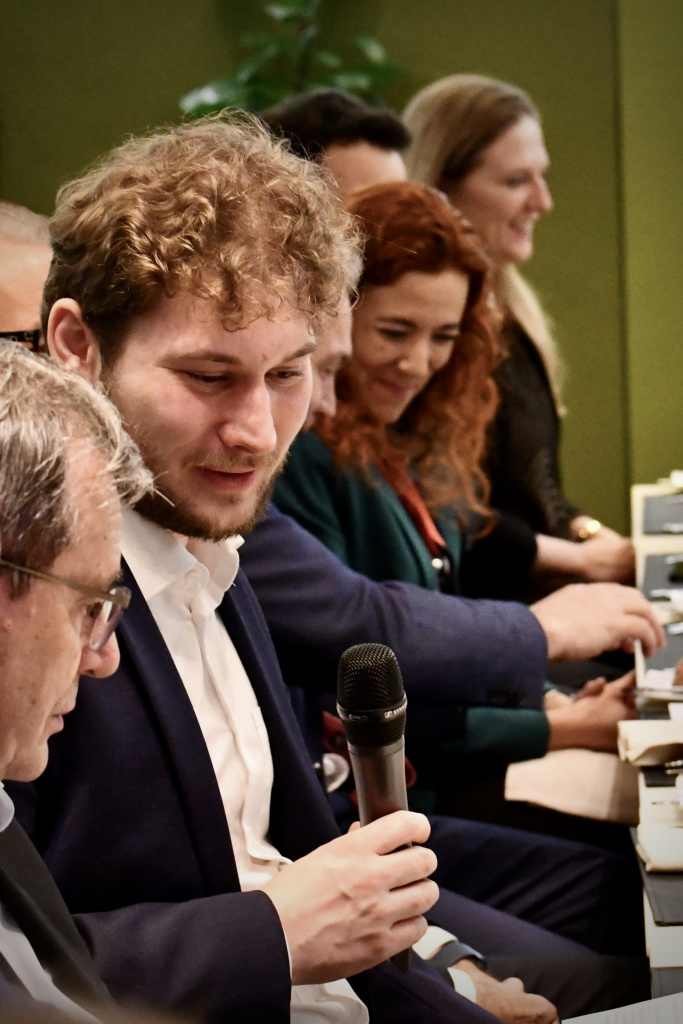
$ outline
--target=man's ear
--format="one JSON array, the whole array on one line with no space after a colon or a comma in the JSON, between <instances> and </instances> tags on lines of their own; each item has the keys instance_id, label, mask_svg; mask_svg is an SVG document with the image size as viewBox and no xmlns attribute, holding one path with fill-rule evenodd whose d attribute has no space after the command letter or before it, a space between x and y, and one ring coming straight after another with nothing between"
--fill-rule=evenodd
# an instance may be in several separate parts
<instances>
[{"instance_id":1,"label":"man's ear","mask_svg":"<svg viewBox=\"0 0 683 1024\"><path fill-rule=\"evenodd\" d=\"M101 372L101 360L98 343L91 328L86 324L79 303L72 299L62 298L55 302L50 312L47 331L47 342L50 354L57 362L79 373L94 384L99 380Z\"/></svg>"}]
</instances>

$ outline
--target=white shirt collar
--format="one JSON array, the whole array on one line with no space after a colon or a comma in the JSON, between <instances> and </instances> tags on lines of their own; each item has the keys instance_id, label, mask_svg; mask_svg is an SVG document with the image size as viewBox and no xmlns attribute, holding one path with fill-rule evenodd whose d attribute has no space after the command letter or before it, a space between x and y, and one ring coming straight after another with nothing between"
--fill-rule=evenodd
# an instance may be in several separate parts
<instances>
[{"instance_id":1,"label":"white shirt collar","mask_svg":"<svg viewBox=\"0 0 683 1024\"><path fill-rule=\"evenodd\" d=\"M243 538L237 535L220 542L205 541L192 538L184 542L169 531L160 527L130 509L124 509L123 514L122 543L124 556L147 602L190 575L200 567L202 584L209 583L211 590L222 596L233 583L239 567L238 549L243 543Z\"/></svg>"},{"instance_id":2,"label":"white shirt collar","mask_svg":"<svg viewBox=\"0 0 683 1024\"><path fill-rule=\"evenodd\" d=\"M2 782L0 782L0 832L3 832L10 824L13 819L15 812L14 804L5 790Z\"/></svg>"}]
</instances>

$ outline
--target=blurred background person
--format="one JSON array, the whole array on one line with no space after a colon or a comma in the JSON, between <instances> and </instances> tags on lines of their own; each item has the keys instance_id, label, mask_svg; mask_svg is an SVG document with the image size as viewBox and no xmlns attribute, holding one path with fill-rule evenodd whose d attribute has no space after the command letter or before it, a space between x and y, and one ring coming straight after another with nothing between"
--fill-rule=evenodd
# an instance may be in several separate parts
<instances>
[{"instance_id":1,"label":"blurred background person","mask_svg":"<svg viewBox=\"0 0 683 1024\"><path fill-rule=\"evenodd\" d=\"M39 312L43 286L52 256L49 240L48 222L46 218L23 207L9 202L0 202L0 339L19 341L35 351L41 350Z\"/></svg>"},{"instance_id":2,"label":"blurred background person","mask_svg":"<svg viewBox=\"0 0 683 1024\"><path fill-rule=\"evenodd\" d=\"M295 95L265 112L262 117L275 134L286 138L297 155L319 162L329 170L343 194L348 195L362 187L406 179L406 170L401 153L410 145L411 135L398 117L388 108L377 109L360 99L342 91L329 89ZM463 593L472 596L534 600L571 579L611 579L611 565L606 573L600 558L596 566L596 545L586 549L557 537L551 537L503 509L497 518L496 528L473 547L466 543L463 548L459 579ZM560 673L561 682L578 685L596 673L595 665L581 665ZM612 679L630 663L618 659L616 669L610 661L598 664L597 669ZM471 534L475 534L482 524L474 517Z\"/></svg>"},{"instance_id":3,"label":"blurred background person","mask_svg":"<svg viewBox=\"0 0 683 1024\"><path fill-rule=\"evenodd\" d=\"M276 503L316 536L346 564L376 580L398 579L447 593L457 593L462 522L473 507L483 519L491 517L484 503L488 488L481 466L487 428L497 405L491 376L498 358L494 313L490 305L490 275L474 232L438 191L403 181L357 192L348 202L366 239L358 303L353 316L353 353L339 373L337 416L318 419L313 430L298 436L275 490ZM615 752L618 720L633 716L630 676L545 712L515 708L485 707L468 709L466 741L447 744L451 767L466 766L467 785L495 764L542 756L547 750L580 746ZM417 752L424 777L452 792L457 771L433 770L434 743Z\"/></svg>"},{"instance_id":4,"label":"blurred background person","mask_svg":"<svg viewBox=\"0 0 683 1024\"><path fill-rule=\"evenodd\" d=\"M388 108L376 108L357 97L338 89L323 89L318 91L299 93L268 109L260 115L274 135L288 139L292 149L298 156L318 162L328 169L344 196L369 185L406 179L407 175L402 153L410 143L410 136L398 115Z\"/></svg>"},{"instance_id":5,"label":"blurred background person","mask_svg":"<svg viewBox=\"0 0 683 1024\"><path fill-rule=\"evenodd\" d=\"M634 559L632 543L576 508L562 492L559 468L559 444L561 363L547 316L534 292L516 268L533 254L533 234L536 221L553 207L546 178L549 162L538 113L527 94L511 85L477 75L454 75L429 85L411 100L403 115L413 140L406 157L411 178L436 187L470 220L481 239L493 269L496 296L504 317L502 340L506 357L496 373L501 402L490 436L486 472L491 484L491 506L524 521L537 533L548 568L567 569L586 579L633 582ZM584 542L573 550L550 543L552 537Z\"/></svg>"}]
</instances>

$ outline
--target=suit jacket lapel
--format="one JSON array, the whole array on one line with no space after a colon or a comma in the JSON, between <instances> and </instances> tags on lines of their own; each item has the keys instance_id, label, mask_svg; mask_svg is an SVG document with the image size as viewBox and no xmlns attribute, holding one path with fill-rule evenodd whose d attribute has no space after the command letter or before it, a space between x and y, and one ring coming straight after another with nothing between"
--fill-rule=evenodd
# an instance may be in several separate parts
<instances>
[{"instance_id":1,"label":"suit jacket lapel","mask_svg":"<svg viewBox=\"0 0 683 1024\"><path fill-rule=\"evenodd\" d=\"M91 1008L111 1001L106 988L97 975L86 945L75 926L52 878L31 842L17 823L13 822L0 835L0 901L15 920L29 941L42 965L48 969L56 986L65 994L81 1005Z\"/></svg>"},{"instance_id":2,"label":"suit jacket lapel","mask_svg":"<svg viewBox=\"0 0 683 1024\"><path fill-rule=\"evenodd\" d=\"M124 584L132 590L131 606L117 630L137 668L143 686L151 702L177 776L190 829L209 892L234 891L240 887L222 801L208 751L190 701L154 619L129 568L123 563ZM339 834L329 806L314 772L296 721L263 615L244 575L241 570L218 610L257 696L270 741L275 777L271 802L270 835L275 846L286 856L295 859Z\"/></svg>"},{"instance_id":3,"label":"suit jacket lapel","mask_svg":"<svg viewBox=\"0 0 683 1024\"><path fill-rule=\"evenodd\" d=\"M339 834L327 800L312 767L291 703L288 690L282 680L276 656L263 614L244 573L240 570L233 587L229 589L219 610L221 616L249 678L259 703L269 737L274 769L274 778L270 814L270 838L279 851L294 860Z\"/></svg>"},{"instance_id":4,"label":"suit jacket lapel","mask_svg":"<svg viewBox=\"0 0 683 1024\"><path fill-rule=\"evenodd\" d=\"M209 893L239 890L239 882L226 818L217 782L206 744L190 700L161 634L134 577L124 561L123 566L124 583L132 590L130 610L123 618L116 634L125 645L138 670L141 682L153 707L173 765L199 861Z\"/></svg>"}]
</instances>

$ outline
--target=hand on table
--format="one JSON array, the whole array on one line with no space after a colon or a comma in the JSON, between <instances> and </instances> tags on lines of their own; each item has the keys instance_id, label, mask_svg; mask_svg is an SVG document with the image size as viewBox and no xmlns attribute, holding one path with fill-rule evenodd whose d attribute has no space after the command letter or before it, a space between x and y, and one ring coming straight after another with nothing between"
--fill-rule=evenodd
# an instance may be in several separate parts
<instances>
[{"instance_id":1,"label":"hand on table","mask_svg":"<svg viewBox=\"0 0 683 1024\"><path fill-rule=\"evenodd\" d=\"M558 590L529 607L545 631L548 643L548 658L552 661L568 661L592 658L608 650L620 649L632 654L634 640L641 640L646 658L665 645L663 630L648 602L637 589L614 583L593 583L589 584L571 584Z\"/></svg>"},{"instance_id":2,"label":"hand on table","mask_svg":"<svg viewBox=\"0 0 683 1024\"><path fill-rule=\"evenodd\" d=\"M635 684L635 672L631 672L609 684L603 679L592 680L578 692L575 699L564 705L546 710L550 727L549 750L577 747L609 752L615 752L617 748L618 721L635 717L635 697L632 691Z\"/></svg>"},{"instance_id":3,"label":"hand on table","mask_svg":"<svg viewBox=\"0 0 683 1024\"><path fill-rule=\"evenodd\" d=\"M583 575L586 580L595 582L610 581L626 584L633 584L635 577L635 553L632 542L609 528L602 526L599 531L590 538L580 544L583 566Z\"/></svg>"},{"instance_id":4,"label":"hand on table","mask_svg":"<svg viewBox=\"0 0 683 1024\"><path fill-rule=\"evenodd\" d=\"M541 996L525 992L522 980L513 977L501 982L479 968L470 960L460 960L454 966L459 970L465 971L472 979L475 985L478 1005L507 1024L559 1024L559 1017L556 1009L548 1000Z\"/></svg>"},{"instance_id":5,"label":"hand on table","mask_svg":"<svg viewBox=\"0 0 683 1024\"><path fill-rule=\"evenodd\" d=\"M426 932L427 924L423 916L438 899L438 885L427 878L436 868L437 861L433 852L421 846L399 849L409 843L424 843L428 837L431 826L423 815L400 810L362 827L355 825L347 835L335 839L281 870L264 888L278 912L292 954L292 984L324 982L347 977L374 966L413 944Z\"/></svg>"}]
</instances>

